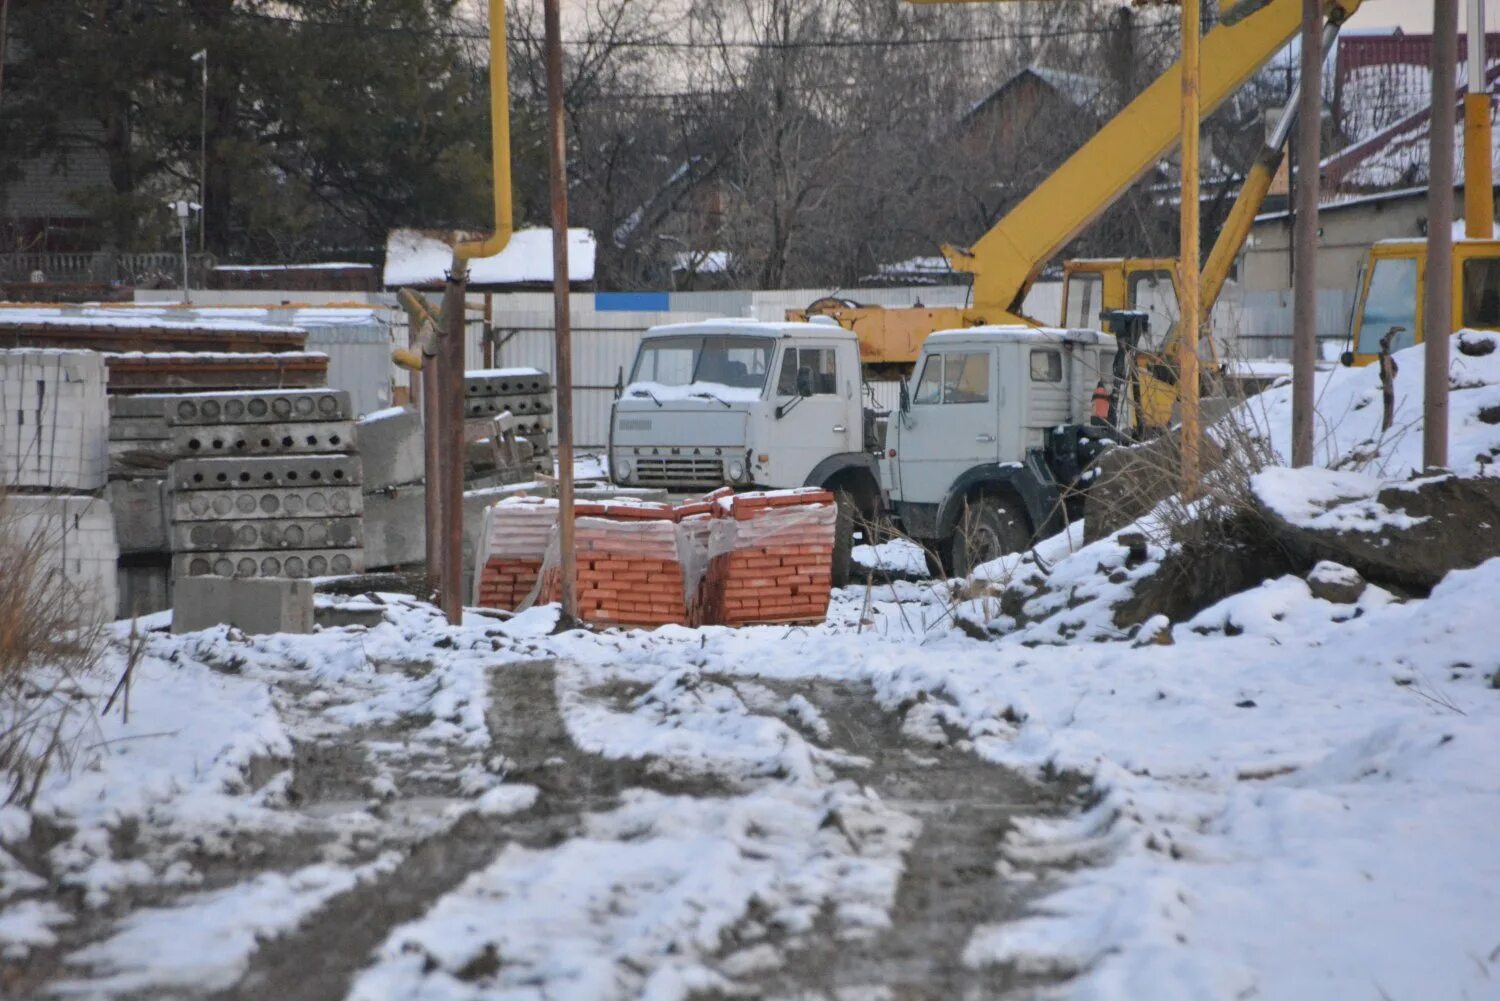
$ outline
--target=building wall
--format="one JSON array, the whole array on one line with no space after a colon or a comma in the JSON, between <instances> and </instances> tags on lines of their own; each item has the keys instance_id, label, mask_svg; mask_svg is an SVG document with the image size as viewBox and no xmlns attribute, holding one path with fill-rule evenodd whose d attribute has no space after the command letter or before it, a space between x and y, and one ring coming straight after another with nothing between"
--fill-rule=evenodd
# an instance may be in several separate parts
<instances>
[{"instance_id":1,"label":"building wall","mask_svg":"<svg viewBox=\"0 0 1500 1001\"><path fill-rule=\"evenodd\" d=\"M1318 287L1330 289L1353 288L1368 246L1378 240L1423 237L1427 211L1426 190L1359 201L1320 213L1320 252L1318 268ZM1256 221L1240 262L1239 279L1246 292L1281 291L1291 288L1291 216ZM1455 219L1463 218L1463 188L1459 185L1454 195Z\"/></svg>"}]
</instances>

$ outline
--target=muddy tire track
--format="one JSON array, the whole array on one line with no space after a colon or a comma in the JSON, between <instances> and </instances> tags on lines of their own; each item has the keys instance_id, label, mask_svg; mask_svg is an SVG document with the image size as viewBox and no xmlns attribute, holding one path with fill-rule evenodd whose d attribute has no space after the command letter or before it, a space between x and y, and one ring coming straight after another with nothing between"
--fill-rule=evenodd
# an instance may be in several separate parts
<instances>
[{"instance_id":1,"label":"muddy tire track","mask_svg":"<svg viewBox=\"0 0 1500 1001\"><path fill-rule=\"evenodd\" d=\"M786 698L799 694L816 706L827 726L828 745L869 760L869 766L840 768L842 774L875 790L887 804L922 821L920 834L908 853L887 931L855 942L839 937L829 921L822 921L810 934L782 943L784 962L778 970L733 977L731 955L757 943L742 940L726 943L727 974L765 998L829 999L878 998L887 1001L988 1001L1011 992L1043 986L1049 982L1005 966L967 967L961 957L975 927L1019 918L1041 891L1038 882L1006 879L996 872L1001 842L1017 816L1061 813L1076 807L1085 789L1072 778L1043 786L960 748L954 734L944 732L922 740L903 728L901 713L882 710L869 686L824 682L779 683L756 679Z\"/></svg>"}]
</instances>

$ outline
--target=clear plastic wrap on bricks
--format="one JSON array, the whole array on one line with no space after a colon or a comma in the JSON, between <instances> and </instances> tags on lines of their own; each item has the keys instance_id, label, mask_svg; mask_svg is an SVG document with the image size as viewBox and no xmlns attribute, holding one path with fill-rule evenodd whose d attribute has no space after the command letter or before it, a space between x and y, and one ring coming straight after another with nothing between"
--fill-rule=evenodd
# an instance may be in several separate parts
<instances>
[{"instance_id":1,"label":"clear plastic wrap on bricks","mask_svg":"<svg viewBox=\"0 0 1500 1001\"><path fill-rule=\"evenodd\" d=\"M736 494L726 489L679 505L622 501L577 504L575 526L578 566L577 592L580 618L594 625L637 626L819 622L825 617L829 599L836 512L832 495L819 489ZM559 599L560 588L555 499L510 498L486 510L474 599L478 606L513 609Z\"/></svg>"},{"instance_id":2,"label":"clear plastic wrap on bricks","mask_svg":"<svg viewBox=\"0 0 1500 1001\"><path fill-rule=\"evenodd\" d=\"M810 623L824 620L829 602L837 511L832 494L819 488L740 494L718 501L719 516L712 524L708 548L708 563L700 601L704 621L727 625L763 623Z\"/></svg>"},{"instance_id":3,"label":"clear plastic wrap on bricks","mask_svg":"<svg viewBox=\"0 0 1500 1001\"><path fill-rule=\"evenodd\" d=\"M485 509L477 554L472 599L475 606L512 610L528 606L534 598L542 566L553 537L558 517L558 505L555 499L521 496L507 498Z\"/></svg>"}]
</instances>

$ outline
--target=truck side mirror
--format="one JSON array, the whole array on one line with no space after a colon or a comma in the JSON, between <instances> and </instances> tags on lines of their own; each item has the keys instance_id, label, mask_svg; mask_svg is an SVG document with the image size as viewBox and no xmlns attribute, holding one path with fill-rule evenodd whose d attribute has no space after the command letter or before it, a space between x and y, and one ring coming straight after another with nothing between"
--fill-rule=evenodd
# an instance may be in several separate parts
<instances>
[{"instance_id":1,"label":"truck side mirror","mask_svg":"<svg viewBox=\"0 0 1500 1001\"><path fill-rule=\"evenodd\" d=\"M813 374L811 369L807 367L800 367L797 372L796 385L798 395L802 397L810 397L814 393Z\"/></svg>"},{"instance_id":2,"label":"truck side mirror","mask_svg":"<svg viewBox=\"0 0 1500 1001\"><path fill-rule=\"evenodd\" d=\"M1340 356L1340 364L1345 367L1353 367L1354 355L1352 351L1345 350Z\"/></svg>"},{"instance_id":3,"label":"truck side mirror","mask_svg":"<svg viewBox=\"0 0 1500 1001\"><path fill-rule=\"evenodd\" d=\"M901 413L905 414L910 412L911 402L909 387L906 380L902 379L899 383L899 409Z\"/></svg>"},{"instance_id":4,"label":"truck side mirror","mask_svg":"<svg viewBox=\"0 0 1500 1001\"><path fill-rule=\"evenodd\" d=\"M623 366L620 366L617 372L617 380L613 387L614 395L614 399L617 400L622 396L624 387L623 374Z\"/></svg>"}]
</instances>

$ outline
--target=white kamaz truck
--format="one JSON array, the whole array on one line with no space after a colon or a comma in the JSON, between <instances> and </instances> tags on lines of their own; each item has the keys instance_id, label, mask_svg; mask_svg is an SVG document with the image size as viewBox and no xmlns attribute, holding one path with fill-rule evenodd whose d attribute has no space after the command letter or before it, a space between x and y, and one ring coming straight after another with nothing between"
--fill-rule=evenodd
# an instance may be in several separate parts
<instances>
[{"instance_id":1,"label":"white kamaz truck","mask_svg":"<svg viewBox=\"0 0 1500 1001\"><path fill-rule=\"evenodd\" d=\"M1033 537L1061 526L1065 511L1082 503L1069 489L1113 435L1108 425L1089 423L1101 391L1122 398L1122 378L1115 373L1115 339L1099 332L983 326L929 336L894 414L866 406L857 337L834 323L718 320L654 328L647 332L612 412L609 470L615 484L697 492L727 485L741 490L817 486L837 494L841 518L834 581L847 581L854 525L890 522L926 546L949 572L965 573L976 563L1025 547Z\"/></svg>"}]
</instances>

